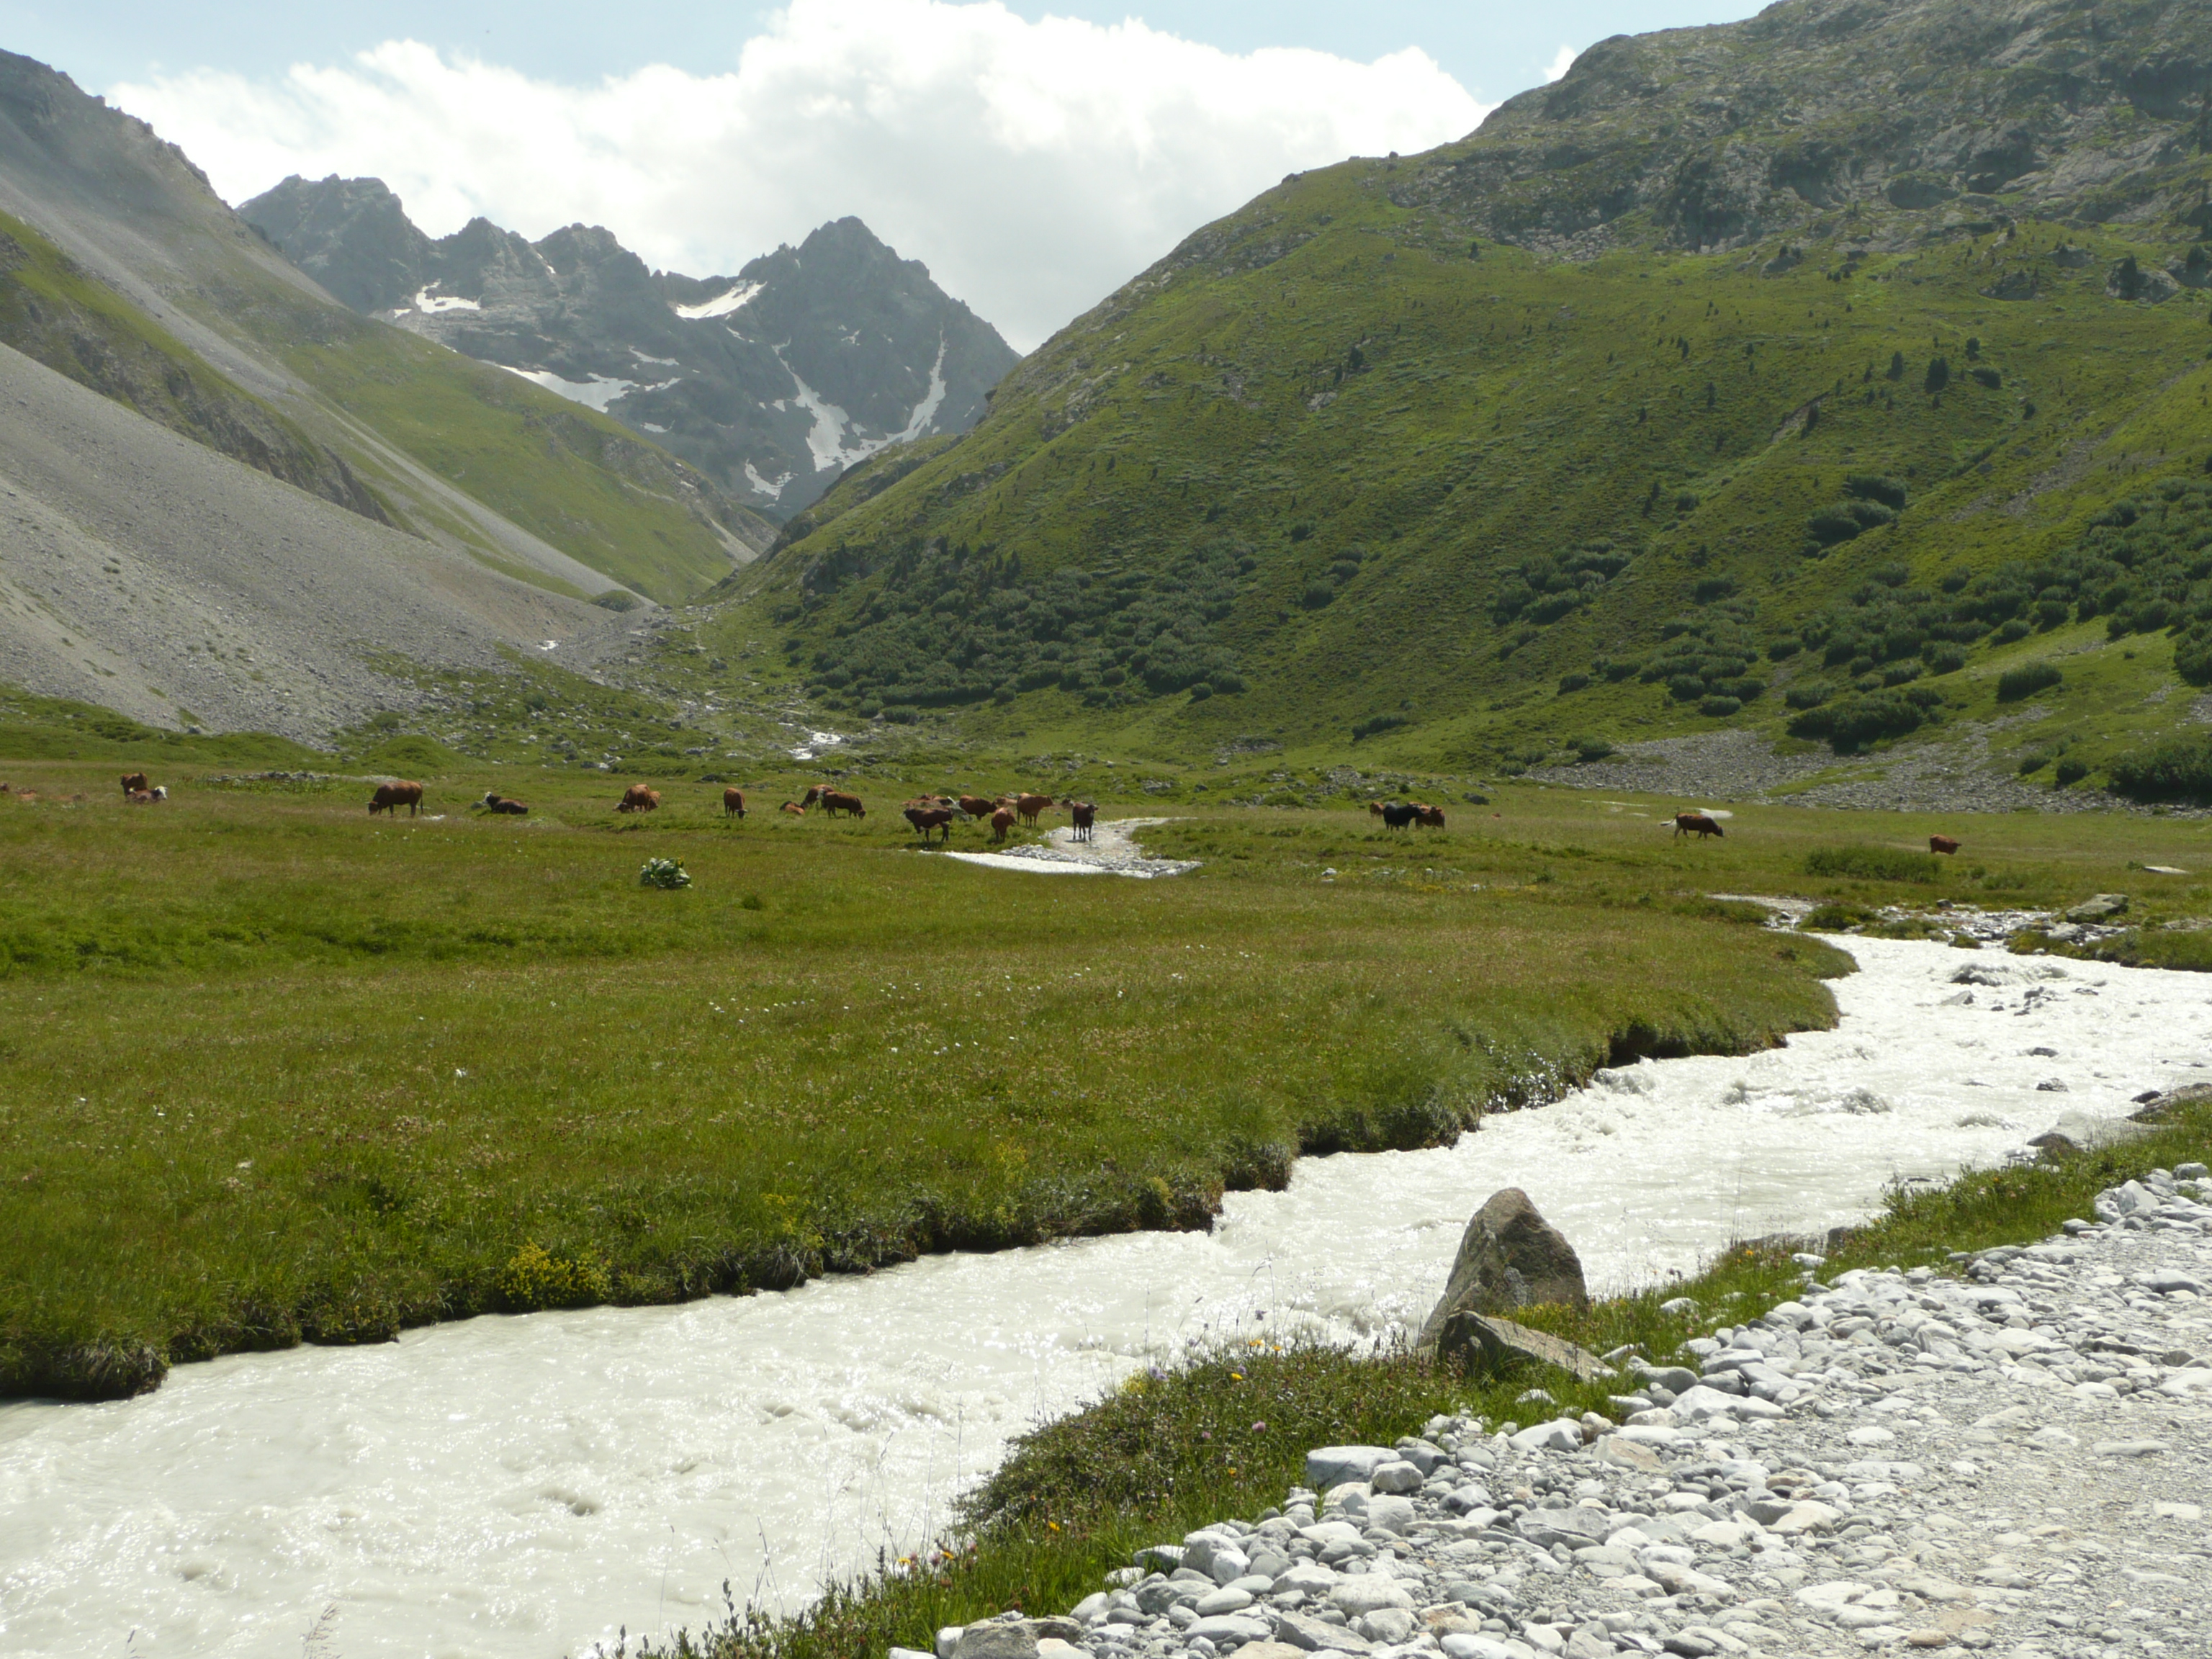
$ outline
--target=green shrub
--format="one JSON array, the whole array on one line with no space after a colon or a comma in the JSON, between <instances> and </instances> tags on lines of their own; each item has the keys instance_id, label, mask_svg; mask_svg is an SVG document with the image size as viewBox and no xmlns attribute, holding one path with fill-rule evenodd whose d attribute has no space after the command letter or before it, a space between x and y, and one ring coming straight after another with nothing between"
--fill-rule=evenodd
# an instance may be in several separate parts
<instances>
[{"instance_id":1,"label":"green shrub","mask_svg":"<svg viewBox=\"0 0 2212 1659\"><path fill-rule=\"evenodd\" d=\"M1955 672L1965 665L1966 659L1966 653L1954 644L1931 644L1923 648L1923 657L1929 673L1940 675Z\"/></svg>"},{"instance_id":2,"label":"green shrub","mask_svg":"<svg viewBox=\"0 0 2212 1659\"><path fill-rule=\"evenodd\" d=\"M1396 713L1387 713L1372 715L1354 724L1351 728L1352 739L1355 742L1373 735L1406 726L1408 722L1407 715Z\"/></svg>"},{"instance_id":3,"label":"green shrub","mask_svg":"<svg viewBox=\"0 0 2212 1659\"><path fill-rule=\"evenodd\" d=\"M1968 370L1972 378L1985 387L1994 390L2002 386L2002 375L1998 370L1986 366L1978 366Z\"/></svg>"},{"instance_id":4,"label":"green shrub","mask_svg":"<svg viewBox=\"0 0 2212 1659\"><path fill-rule=\"evenodd\" d=\"M1826 739L1838 755L1853 753L1874 742L1909 733L1926 722L1941 696L1930 687L1861 693L1801 714L1786 727L1791 736Z\"/></svg>"},{"instance_id":5,"label":"green shrub","mask_svg":"<svg viewBox=\"0 0 2212 1659\"><path fill-rule=\"evenodd\" d=\"M2086 763L2077 759L2070 758L2060 761L2054 773L2056 787L2066 787L2087 776L2090 769Z\"/></svg>"},{"instance_id":6,"label":"green shrub","mask_svg":"<svg viewBox=\"0 0 2212 1659\"><path fill-rule=\"evenodd\" d=\"M2024 618L2015 617L2005 622L1997 630L1994 637L2000 643L2012 643L2026 637L2032 630L2032 624Z\"/></svg>"},{"instance_id":7,"label":"green shrub","mask_svg":"<svg viewBox=\"0 0 2212 1659\"><path fill-rule=\"evenodd\" d=\"M1791 687L1785 695L1784 702L1791 709L1804 710L1816 708L1827 702L1833 694L1833 688L1826 681L1813 681Z\"/></svg>"},{"instance_id":8,"label":"green shrub","mask_svg":"<svg viewBox=\"0 0 2212 1659\"><path fill-rule=\"evenodd\" d=\"M1886 687L1893 687L1908 684L1920 678L1923 671L1923 665L1917 661L1893 662L1881 671L1881 684Z\"/></svg>"},{"instance_id":9,"label":"green shrub","mask_svg":"<svg viewBox=\"0 0 2212 1659\"><path fill-rule=\"evenodd\" d=\"M1806 527L1813 540L1822 546L1831 546L1853 538L1866 531L1894 522L1894 510L1877 501L1855 499L1842 501L1818 510L1810 516Z\"/></svg>"},{"instance_id":10,"label":"green shrub","mask_svg":"<svg viewBox=\"0 0 2212 1659\"><path fill-rule=\"evenodd\" d=\"M1582 763L1588 763L1604 759L1616 752L1614 746L1608 740L1595 737L1583 737L1575 740L1571 745Z\"/></svg>"},{"instance_id":11,"label":"green shrub","mask_svg":"<svg viewBox=\"0 0 2212 1659\"><path fill-rule=\"evenodd\" d=\"M1591 683L1590 675L1577 672L1561 676L1559 684L1559 690L1561 695L1570 694L1587 688Z\"/></svg>"},{"instance_id":12,"label":"green shrub","mask_svg":"<svg viewBox=\"0 0 2212 1659\"><path fill-rule=\"evenodd\" d=\"M2016 772L2021 775L2027 775L2038 771L2049 763L2051 757L2048 753L2040 750L2029 750L2021 754L2016 763Z\"/></svg>"},{"instance_id":13,"label":"green shrub","mask_svg":"<svg viewBox=\"0 0 2212 1659\"><path fill-rule=\"evenodd\" d=\"M2212 730L2172 738L2150 748L2123 757L2110 767L2112 790L2137 801L2212 805Z\"/></svg>"},{"instance_id":14,"label":"green shrub","mask_svg":"<svg viewBox=\"0 0 2212 1659\"><path fill-rule=\"evenodd\" d=\"M600 1263L576 1261L550 1254L535 1242L524 1245L499 1273L495 1287L501 1303L510 1310L521 1311L588 1306L605 1301L610 1287L608 1273Z\"/></svg>"},{"instance_id":15,"label":"green shrub","mask_svg":"<svg viewBox=\"0 0 2212 1659\"><path fill-rule=\"evenodd\" d=\"M1778 663L1794 657L1802 649L1802 641L1794 636L1784 636L1770 641L1766 647L1766 655L1771 661Z\"/></svg>"},{"instance_id":16,"label":"green shrub","mask_svg":"<svg viewBox=\"0 0 2212 1659\"><path fill-rule=\"evenodd\" d=\"M596 597L592 601L595 605L618 613L624 613L638 609L643 602L635 594L625 590L617 588L609 590Z\"/></svg>"},{"instance_id":17,"label":"green shrub","mask_svg":"<svg viewBox=\"0 0 2212 1659\"><path fill-rule=\"evenodd\" d=\"M1808 875L1902 883L1930 884L1940 880L1942 866L1936 855L1899 848L1866 845L1816 848L1806 855L1803 866Z\"/></svg>"},{"instance_id":18,"label":"green shrub","mask_svg":"<svg viewBox=\"0 0 2212 1659\"><path fill-rule=\"evenodd\" d=\"M1615 683L1634 677L1641 672L1644 663L1639 659L1630 659L1620 661L1607 661L1603 667L1603 674L1607 681Z\"/></svg>"},{"instance_id":19,"label":"green shrub","mask_svg":"<svg viewBox=\"0 0 2212 1659\"><path fill-rule=\"evenodd\" d=\"M1847 496L1859 500L1878 502L1893 511L1903 511L1907 501L1906 485L1894 478L1880 475L1852 474L1844 480L1844 490Z\"/></svg>"},{"instance_id":20,"label":"green shrub","mask_svg":"<svg viewBox=\"0 0 2212 1659\"><path fill-rule=\"evenodd\" d=\"M1996 696L1999 702L2018 702L2063 682L2063 672L2053 663L2045 660L2023 665L2001 673L1996 684Z\"/></svg>"},{"instance_id":21,"label":"green shrub","mask_svg":"<svg viewBox=\"0 0 2212 1659\"><path fill-rule=\"evenodd\" d=\"M1742 701L1735 696L1723 695L1704 696L1699 705L1699 712L1707 717L1725 718L1739 713L1743 706Z\"/></svg>"}]
</instances>

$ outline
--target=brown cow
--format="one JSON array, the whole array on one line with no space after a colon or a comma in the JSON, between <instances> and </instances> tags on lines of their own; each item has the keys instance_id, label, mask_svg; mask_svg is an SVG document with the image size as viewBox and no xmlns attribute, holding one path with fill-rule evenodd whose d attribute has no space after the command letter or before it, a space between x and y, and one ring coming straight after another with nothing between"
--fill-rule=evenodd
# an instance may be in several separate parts
<instances>
[{"instance_id":1,"label":"brown cow","mask_svg":"<svg viewBox=\"0 0 2212 1659\"><path fill-rule=\"evenodd\" d=\"M1371 817L1381 817L1384 816L1384 804L1379 800L1374 800L1370 802L1369 810Z\"/></svg>"},{"instance_id":2,"label":"brown cow","mask_svg":"<svg viewBox=\"0 0 2212 1659\"><path fill-rule=\"evenodd\" d=\"M126 800L131 804L148 805L167 799L167 792L165 787L157 787L151 790L133 790L125 797Z\"/></svg>"},{"instance_id":3,"label":"brown cow","mask_svg":"<svg viewBox=\"0 0 2212 1659\"><path fill-rule=\"evenodd\" d=\"M951 807L933 805L908 805L902 814L927 843L933 830L942 830L944 842L948 844L954 812Z\"/></svg>"},{"instance_id":4,"label":"brown cow","mask_svg":"<svg viewBox=\"0 0 2212 1659\"><path fill-rule=\"evenodd\" d=\"M996 809L997 803L989 799L971 795L963 795L958 798L957 804L962 812L971 818L988 819Z\"/></svg>"},{"instance_id":5,"label":"brown cow","mask_svg":"<svg viewBox=\"0 0 2212 1659\"><path fill-rule=\"evenodd\" d=\"M1444 811L1441 808L1420 803L1413 803L1414 820L1417 825L1443 830L1446 826Z\"/></svg>"},{"instance_id":6,"label":"brown cow","mask_svg":"<svg viewBox=\"0 0 2212 1659\"><path fill-rule=\"evenodd\" d=\"M724 792L723 802L726 817L733 816L742 819L746 816L745 801L742 790L734 787L726 787Z\"/></svg>"},{"instance_id":7,"label":"brown cow","mask_svg":"<svg viewBox=\"0 0 2212 1659\"><path fill-rule=\"evenodd\" d=\"M423 794L423 786L417 781L395 781L378 785L368 806L371 816L383 810L396 817L398 806L403 805L408 805L411 817L417 815Z\"/></svg>"},{"instance_id":8,"label":"brown cow","mask_svg":"<svg viewBox=\"0 0 2212 1659\"><path fill-rule=\"evenodd\" d=\"M1674 835L1677 838L1686 834L1696 834L1701 840L1709 836L1724 836L1724 831L1720 824L1709 815L1695 812L1680 812L1675 816Z\"/></svg>"},{"instance_id":9,"label":"brown cow","mask_svg":"<svg viewBox=\"0 0 2212 1659\"><path fill-rule=\"evenodd\" d=\"M1060 805L1070 810L1072 820L1072 839L1088 842L1092 839L1095 823L1096 806L1094 803L1074 800L1071 799L1063 799Z\"/></svg>"},{"instance_id":10,"label":"brown cow","mask_svg":"<svg viewBox=\"0 0 2212 1659\"><path fill-rule=\"evenodd\" d=\"M513 799L502 797L494 791L488 791L485 796L473 805L495 815L518 816L527 815L529 809L526 805Z\"/></svg>"},{"instance_id":11,"label":"brown cow","mask_svg":"<svg viewBox=\"0 0 2212 1659\"><path fill-rule=\"evenodd\" d=\"M818 783L809 787L800 799L802 808L811 807L832 792L832 786L826 783Z\"/></svg>"},{"instance_id":12,"label":"brown cow","mask_svg":"<svg viewBox=\"0 0 2212 1659\"><path fill-rule=\"evenodd\" d=\"M629 813L656 811L661 800L658 792L641 783L635 783L628 787L616 809L618 812Z\"/></svg>"},{"instance_id":13,"label":"brown cow","mask_svg":"<svg viewBox=\"0 0 2212 1659\"><path fill-rule=\"evenodd\" d=\"M805 813L805 807L794 801L787 800L782 804L779 811L791 815L803 817Z\"/></svg>"},{"instance_id":14,"label":"brown cow","mask_svg":"<svg viewBox=\"0 0 2212 1659\"><path fill-rule=\"evenodd\" d=\"M824 787L818 797L826 813L833 817L842 813L858 818L866 817L864 803L855 795L830 788Z\"/></svg>"},{"instance_id":15,"label":"brown cow","mask_svg":"<svg viewBox=\"0 0 2212 1659\"><path fill-rule=\"evenodd\" d=\"M1054 806L1054 803L1048 795L1024 793L1017 796L1012 806L1025 827L1035 827L1039 813Z\"/></svg>"},{"instance_id":16,"label":"brown cow","mask_svg":"<svg viewBox=\"0 0 2212 1659\"><path fill-rule=\"evenodd\" d=\"M123 792L126 796L136 792L147 792L152 787L147 775L142 771L122 775L120 781Z\"/></svg>"},{"instance_id":17,"label":"brown cow","mask_svg":"<svg viewBox=\"0 0 2212 1659\"><path fill-rule=\"evenodd\" d=\"M1956 854L1961 843L1954 838L1939 835L1932 835L1929 838L1929 849L1931 854Z\"/></svg>"},{"instance_id":18,"label":"brown cow","mask_svg":"<svg viewBox=\"0 0 2212 1659\"><path fill-rule=\"evenodd\" d=\"M992 838L994 842L1002 842L1006 840L1008 832L1016 819L1012 809L1001 806L993 812L990 821L994 833Z\"/></svg>"}]
</instances>

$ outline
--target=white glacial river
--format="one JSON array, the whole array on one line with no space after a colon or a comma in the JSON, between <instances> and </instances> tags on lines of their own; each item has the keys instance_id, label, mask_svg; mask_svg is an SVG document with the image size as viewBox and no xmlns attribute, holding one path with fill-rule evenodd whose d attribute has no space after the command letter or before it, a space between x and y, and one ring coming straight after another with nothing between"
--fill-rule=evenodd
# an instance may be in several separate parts
<instances>
[{"instance_id":1,"label":"white glacial river","mask_svg":"<svg viewBox=\"0 0 2212 1659\"><path fill-rule=\"evenodd\" d=\"M1891 1179L1996 1162L2069 1112L2118 1116L2136 1092L2212 1077L2212 983L2201 976L1851 939L1862 972L1835 983L1843 1024L1753 1057L1643 1062L1549 1108L1494 1118L1449 1150L1302 1161L1287 1193L1233 1194L1211 1235L1115 1237L991 1255L951 1256L780 1293L672 1307L478 1318L366 1349L306 1348L179 1367L155 1395L118 1404L0 1406L0 1650L12 1656L296 1656L317 1621L347 1659L581 1655L618 1630L659 1634L719 1611L723 1584L797 1605L822 1579L927 1537L955 1491L999 1461L1005 1440L1196 1338L1316 1324L1346 1340L1420 1319L1440 1291L1466 1218L1498 1187L1521 1185L1578 1248L1595 1289L1654 1279L1739 1237L1861 1218ZM1970 963L2001 982L1962 988L1950 976Z\"/></svg>"}]
</instances>

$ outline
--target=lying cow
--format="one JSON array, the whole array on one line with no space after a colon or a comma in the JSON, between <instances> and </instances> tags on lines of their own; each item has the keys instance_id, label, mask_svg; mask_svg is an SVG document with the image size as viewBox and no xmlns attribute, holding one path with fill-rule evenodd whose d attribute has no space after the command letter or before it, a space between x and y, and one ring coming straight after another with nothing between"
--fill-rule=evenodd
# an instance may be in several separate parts
<instances>
[{"instance_id":1,"label":"lying cow","mask_svg":"<svg viewBox=\"0 0 2212 1659\"><path fill-rule=\"evenodd\" d=\"M1929 849L1931 854L1954 854L1959 851L1960 844L1957 839L1940 835L1932 835L1929 838Z\"/></svg>"},{"instance_id":2,"label":"lying cow","mask_svg":"<svg viewBox=\"0 0 2212 1659\"><path fill-rule=\"evenodd\" d=\"M120 781L123 793L127 796L136 793L149 792L152 787L146 773L141 771L122 775Z\"/></svg>"},{"instance_id":3,"label":"lying cow","mask_svg":"<svg viewBox=\"0 0 2212 1659\"><path fill-rule=\"evenodd\" d=\"M927 843L933 830L941 830L944 842L948 844L954 811L949 806L927 805L909 805L903 810L903 815Z\"/></svg>"},{"instance_id":4,"label":"lying cow","mask_svg":"<svg viewBox=\"0 0 2212 1659\"><path fill-rule=\"evenodd\" d=\"M628 786L616 809L618 812L630 813L656 811L661 800L658 792L641 783Z\"/></svg>"},{"instance_id":5,"label":"lying cow","mask_svg":"<svg viewBox=\"0 0 2212 1659\"><path fill-rule=\"evenodd\" d=\"M732 787L727 787L723 793L723 803L726 817L733 816L742 820L746 816L745 798L741 789Z\"/></svg>"},{"instance_id":6,"label":"lying cow","mask_svg":"<svg viewBox=\"0 0 2212 1659\"><path fill-rule=\"evenodd\" d=\"M1701 840L1709 836L1724 836L1724 831L1719 823L1707 814L1697 812L1679 812L1674 818L1674 837L1678 838L1686 834L1696 834Z\"/></svg>"},{"instance_id":7,"label":"lying cow","mask_svg":"<svg viewBox=\"0 0 2212 1659\"><path fill-rule=\"evenodd\" d=\"M496 815L518 816L527 815L529 809L526 805L513 799L502 797L494 791L488 791L485 796L475 804L477 808Z\"/></svg>"},{"instance_id":8,"label":"lying cow","mask_svg":"<svg viewBox=\"0 0 2212 1659\"><path fill-rule=\"evenodd\" d=\"M373 816L381 810L396 817L398 807L404 805L409 807L410 817L417 815L423 794L423 785L416 781L395 781L378 785L368 805L369 815Z\"/></svg>"},{"instance_id":9,"label":"lying cow","mask_svg":"<svg viewBox=\"0 0 2212 1659\"><path fill-rule=\"evenodd\" d=\"M131 791L125 798L130 804L148 805L166 800L167 797L166 787L158 786L150 790L140 789Z\"/></svg>"},{"instance_id":10,"label":"lying cow","mask_svg":"<svg viewBox=\"0 0 2212 1659\"><path fill-rule=\"evenodd\" d=\"M803 817L805 814L806 808L796 801L786 800L779 809L783 813Z\"/></svg>"}]
</instances>

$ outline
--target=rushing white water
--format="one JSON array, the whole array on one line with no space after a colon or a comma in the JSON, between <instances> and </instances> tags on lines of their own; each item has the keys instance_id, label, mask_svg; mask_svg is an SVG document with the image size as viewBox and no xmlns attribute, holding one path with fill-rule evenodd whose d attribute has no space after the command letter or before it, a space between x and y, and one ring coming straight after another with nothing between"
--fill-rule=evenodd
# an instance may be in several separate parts
<instances>
[{"instance_id":1,"label":"rushing white water","mask_svg":"<svg viewBox=\"0 0 2212 1659\"><path fill-rule=\"evenodd\" d=\"M1005 1439L1197 1337L1268 1334L1305 1322L1348 1338L1421 1317L1438 1292L1466 1217L1497 1187L1521 1185L1579 1248L1595 1285L1620 1285L1685 1267L1734 1237L1862 1216L1889 1180L1996 1161L2069 1111L2111 1118L2139 1091L2196 1079L2212 1046L2212 1002L2203 978L1895 942L1847 940L1863 971L1836 984L1843 1025L1753 1057L1642 1063L1551 1108L1495 1119L1451 1150L1304 1161L1287 1194L1233 1195L1212 1235L1118 1237L994 1255L946 1257L777 1295L680 1306L474 1320L369 1349L304 1349L181 1367L156 1395L114 1405L0 1407L0 1650L12 1655L293 1656L327 1608L331 1650L362 1656L560 1656L614 1635L702 1622L732 1589L799 1601L823 1577L924 1537L960 1484L995 1463ZM1962 988L1951 976L1969 964L1998 983Z\"/></svg>"}]
</instances>

